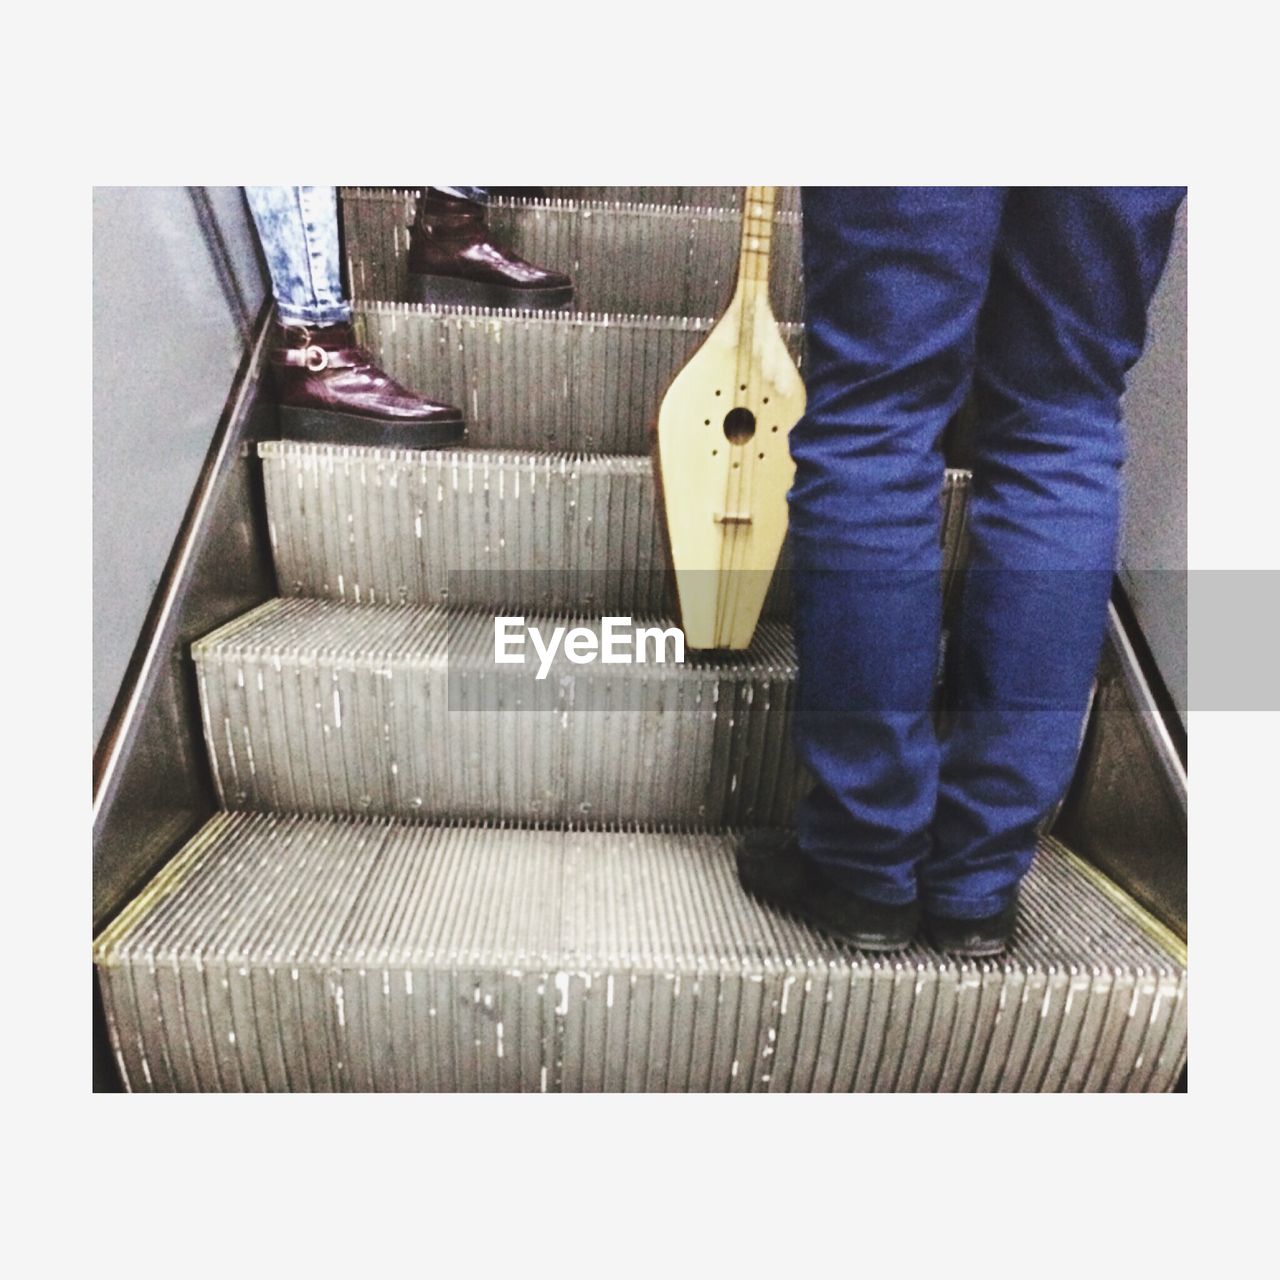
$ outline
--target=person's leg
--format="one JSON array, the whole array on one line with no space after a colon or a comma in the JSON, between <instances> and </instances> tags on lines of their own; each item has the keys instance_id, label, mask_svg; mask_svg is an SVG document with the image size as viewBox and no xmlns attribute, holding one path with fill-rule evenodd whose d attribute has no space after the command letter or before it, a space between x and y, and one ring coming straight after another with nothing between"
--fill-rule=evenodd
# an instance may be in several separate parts
<instances>
[{"instance_id":1,"label":"person's leg","mask_svg":"<svg viewBox=\"0 0 1280 1280\"><path fill-rule=\"evenodd\" d=\"M342 287L336 187L245 187L245 193L269 267L279 323L271 356L282 428L289 437L311 441L424 448L458 443L466 432L461 411L409 391L381 370L357 343L351 324L351 309Z\"/></svg>"},{"instance_id":2,"label":"person's leg","mask_svg":"<svg viewBox=\"0 0 1280 1280\"><path fill-rule=\"evenodd\" d=\"M336 187L244 187L245 193L268 265L279 318L283 324L319 327L349 322L351 310L342 287Z\"/></svg>"},{"instance_id":3,"label":"person's leg","mask_svg":"<svg viewBox=\"0 0 1280 1280\"><path fill-rule=\"evenodd\" d=\"M798 751L816 784L796 815L800 848L834 884L884 905L915 902L915 864L927 853L937 785L938 749L931 716L940 645L941 492L945 469L939 439L969 385L976 320L986 291L1004 192L993 188L807 188L803 191L807 411L789 438L797 470L789 501L799 687L795 732Z\"/></svg>"},{"instance_id":4,"label":"person's leg","mask_svg":"<svg viewBox=\"0 0 1280 1280\"><path fill-rule=\"evenodd\" d=\"M948 697L954 724L943 747L932 853L919 869L922 903L929 916L962 921L1005 916L1001 932L1007 935L1018 883L1032 863L1038 825L1066 790L1078 751L1083 719L1102 644L1117 544L1123 447L1120 406L1126 373L1143 351L1147 306L1166 261L1181 190L1168 188L1017 189L1009 193L979 331L976 376L978 418L969 517L971 555L949 660Z\"/></svg>"}]
</instances>

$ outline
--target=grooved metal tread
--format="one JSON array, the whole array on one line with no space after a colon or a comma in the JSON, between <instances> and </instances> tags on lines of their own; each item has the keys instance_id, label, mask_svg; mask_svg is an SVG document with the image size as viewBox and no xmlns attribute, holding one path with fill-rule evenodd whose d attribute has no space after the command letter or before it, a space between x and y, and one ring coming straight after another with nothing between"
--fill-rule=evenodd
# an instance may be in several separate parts
<instances>
[{"instance_id":1,"label":"grooved metal tread","mask_svg":"<svg viewBox=\"0 0 1280 1280\"><path fill-rule=\"evenodd\" d=\"M355 322L362 339L384 369L416 392L463 408L471 446L641 454L652 449L651 432L664 392L712 327L714 320L640 314L590 314L433 307L393 302L356 303ZM782 333L793 356L802 364L803 333L799 325L785 325Z\"/></svg>"},{"instance_id":2,"label":"grooved metal tread","mask_svg":"<svg viewBox=\"0 0 1280 1280\"><path fill-rule=\"evenodd\" d=\"M544 188L544 199L602 203L629 203L704 208L728 209L736 212L741 210L745 186L678 186L553 186ZM778 188L776 207L780 212L798 212L800 208L800 188L796 186L783 186Z\"/></svg>"},{"instance_id":3,"label":"grooved metal tread","mask_svg":"<svg viewBox=\"0 0 1280 1280\"><path fill-rule=\"evenodd\" d=\"M344 605L326 601L277 598L226 625L193 645L205 737L223 807L318 813L364 813L539 821L781 823L789 816L803 781L789 737L795 687L795 656L788 628L762 621L750 650L732 654L688 654L684 665L656 661L651 641L643 665L574 664L561 648L544 679L530 644L528 666L494 665L494 614L421 606ZM601 620L563 616L528 620L549 637L554 626L580 626L600 635ZM670 626L636 617L636 626Z\"/></svg>"},{"instance_id":4,"label":"grooved metal tread","mask_svg":"<svg viewBox=\"0 0 1280 1280\"><path fill-rule=\"evenodd\" d=\"M272 550L281 593L357 603L448 603L455 606L517 605L535 611L574 609L602 614L620 611L646 615L671 611L672 604L651 459L638 457L469 450L397 450L271 441L260 443ZM961 561L969 474L953 470L946 475L941 497L944 580L950 593ZM787 610L785 554L766 604L766 616L777 617Z\"/></svg>"},{"instance_id":5,"label":"grooved metal tread","mask_svg":"<svg viewBox=\"0 0 1280 1280\"><path fill-rule=\"evenodd\" d=\"M590 201L499 199L489 205L488 222L495 237L525 259L568 274L575 283L575 310L716 318L724 311L736 282L741 228L739 209ZM355 298L392 301L406 298L408 227L412 220L418 190L343 188L341 194L349 281ZM775 214L770 289L774 312L780 320L797 321L802 316L801 223L799 212L781 211Z\"/></svg>"},{"instance_id":6,"label":"grooved metal tread","mask_svg":"<svg viewBox=\"0 0 1280 1280\"><path fill-rule=\"evenodd\" d=\"M898 956L868 956L829 941L744 895L733 872L733 834L624 829L595 832L221 814L212 819L96 940L94 950L113 1045L127 1087L138 1090L719 1091L1168 1090L1186 1057L1185 958L1142 911L1054 841L1045 841L1027 879L1014 949L1000 961L958 962L920 943Z\"/></svg>"}]
</instances>

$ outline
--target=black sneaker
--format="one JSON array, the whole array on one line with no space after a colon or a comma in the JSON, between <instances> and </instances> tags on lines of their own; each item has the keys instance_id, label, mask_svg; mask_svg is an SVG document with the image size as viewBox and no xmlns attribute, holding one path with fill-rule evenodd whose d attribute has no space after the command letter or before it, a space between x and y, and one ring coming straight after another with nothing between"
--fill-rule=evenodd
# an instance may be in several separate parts
<instances>
[{"instance_id":1,"label":"black sneaker","mask_svg":"<svg viewBox=\"0 0 1280 1280\"><path fill-rule=\"evenodd\" d=\"M1016 920L1018 903L1016 894L1010 903L998 913L984 917L967 919L943 916L926 911L924 915L925 929L929 938L938 949L952 954L971 957L986 957L1002 954L1011 944Z\"/></svg>"},{"instance_id":2,"label":"black sneaker","mask_svg":"<svg viewBox=\"0 0 1280 1280\"><path fill-rule=\"evenodd\" d=\"M786 910L821 932L859 949L869 951L897 951L906 948L914 938L918 922L918 904L889 905L865 899L828 881L815 864L801 854L795 836L786 832L762 831L748 833L737 850L737 870L743 889L767 905Z\"/></svg>"}]
</instances>

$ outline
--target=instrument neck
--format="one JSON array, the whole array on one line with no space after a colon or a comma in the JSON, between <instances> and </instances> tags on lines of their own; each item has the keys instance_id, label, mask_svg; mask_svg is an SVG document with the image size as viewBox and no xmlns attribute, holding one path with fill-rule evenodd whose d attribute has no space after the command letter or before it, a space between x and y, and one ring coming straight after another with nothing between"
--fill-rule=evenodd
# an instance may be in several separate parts
<instances>
[{"instance_id":1,"label":"instrument neck","mask_svg":"<svg viewBox=\"0 0 1280 1280\"><path fill-rule=\"evenodd\" d=\"M738 280L738 291L768 301L770 264L777 188L770 186L750 186L745 189Z\"/></svg>"}]
</instances>

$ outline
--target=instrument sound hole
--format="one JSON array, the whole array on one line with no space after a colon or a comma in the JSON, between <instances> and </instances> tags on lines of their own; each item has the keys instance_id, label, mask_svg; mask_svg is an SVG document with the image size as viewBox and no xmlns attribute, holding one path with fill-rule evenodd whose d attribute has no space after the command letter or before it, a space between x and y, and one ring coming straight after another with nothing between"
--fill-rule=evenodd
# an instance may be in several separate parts
<instances>
[{"instance_id":1,"label":"instrument sound hole","mask_svg":"<svg viewBox=\"0 0 1280 1280\"><path fill-rule=\"evenodd\" d=\"M755 415L746 408L739 407L731 410L725 416L723 426L724 434L731 444L740 445L751 439L756 429Z\"/></svg>"}]
</instances>

